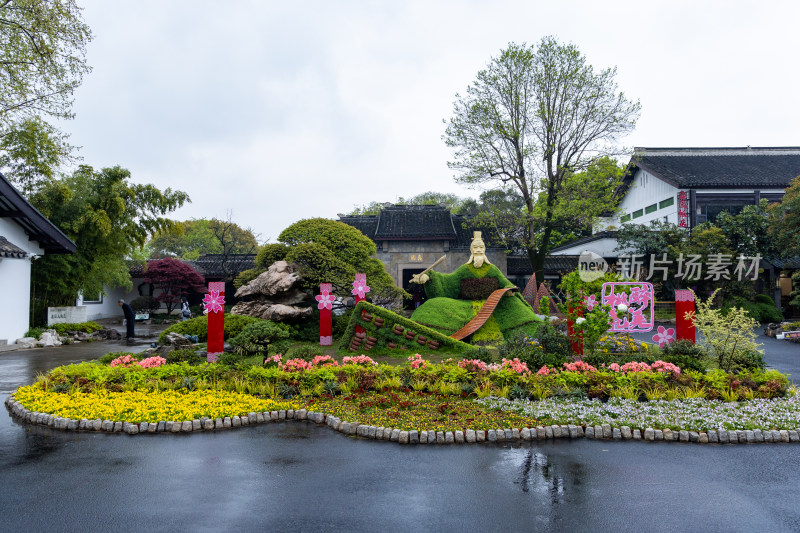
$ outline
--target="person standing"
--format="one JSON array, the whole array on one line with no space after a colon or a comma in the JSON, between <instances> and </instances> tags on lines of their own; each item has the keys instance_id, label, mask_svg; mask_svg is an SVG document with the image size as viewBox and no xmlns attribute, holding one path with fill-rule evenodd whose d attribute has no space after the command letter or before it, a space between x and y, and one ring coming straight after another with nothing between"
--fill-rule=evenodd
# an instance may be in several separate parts
<instances>
[{"instance_id":1,"label":"person standing","mask_svg":"<svg viewBox=\"0 0 800 533\"><path fill-rule=\"evenodd\" d=\"M181 321L185 321L192 317L191 316L191 312L188 301L185 297L182 298L181 311Z\"/></svg>"},{"instance_id":2,"label":"person standing","mask_svg":"<svg viewBox=\"0 0 800 533\"><path fill-rule=\"evenodd\" d=\"M130 305L123 300L125 299L119 299L118 303L122 309L126 320L126 330L127 328L126 337L128 343L133 343L134 333L135 315Z\"/></svg>"}]
</instances>

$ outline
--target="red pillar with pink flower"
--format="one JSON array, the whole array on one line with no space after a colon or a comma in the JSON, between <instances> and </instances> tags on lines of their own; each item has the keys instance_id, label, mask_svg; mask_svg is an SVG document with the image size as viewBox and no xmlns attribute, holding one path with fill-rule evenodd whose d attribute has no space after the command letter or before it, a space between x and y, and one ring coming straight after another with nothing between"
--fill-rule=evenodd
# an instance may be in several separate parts
<instances>
[{"instance_id":1,"label":"red pillar with pink flower","mask_svg":"<svg viewBox=\"0 0 800 533\"><path fill-rule=\"evenodd\" d=\"M695 309L695 293L691 290L679 290L675 290L675 292L677 340L690 340L694 345L695 341L695 332L694 321L686 317L686 313L694 313Z\"/></svg>"},{"instance_id":2,"label":"red pillar with pink flower","mask_svg":"<svg viewBox=\"0 0 800 533\"><path fill-rule=\"evenodd\" d=\"M315 297L318 302L318 308L320 311L320 346L332 346L332 305L335 298L331 293L332 289L332 284L323 282L320 286L320 294Z\"/></svg>"},{"instance_id":3,"label":"red pillar with pink flower","mask_svg":"<svg viewBox=\"0 0 800 533\"><path fill-rule=\"evenodd\" d=\"M216 361L218 357L224 350L224 324L225 282L209 282L208 292L204 297L203 301L204 311L208 318L207 351L207 361L212 362Z\"/></svg>"},{"instance_id":4,"label":"red pillar with pink flower","mask_svg":"<svg viewBox=\"0 0 800 533\"><path fill-rule=\"evenodd\" d=\"M366 274L362 273L356 273L351 293L355 299L355 304L365 300L366 298L366 294L370 292L370 287L366 283ZM356 333L363 333L365 330L360 326L356 326Z\"/></svg>"}]
</instances>

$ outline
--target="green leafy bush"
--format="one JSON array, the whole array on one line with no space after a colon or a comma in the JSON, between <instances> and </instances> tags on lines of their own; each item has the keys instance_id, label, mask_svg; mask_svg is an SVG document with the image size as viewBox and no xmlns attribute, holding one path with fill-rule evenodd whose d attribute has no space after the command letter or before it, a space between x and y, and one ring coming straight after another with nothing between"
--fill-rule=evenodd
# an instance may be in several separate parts
<instances>
[{"instance_id":1,"label":"green leafy bush","mask_svg":"<svg viewBox=\"0 0 800 533\"><path fill-rule=\"evenodd\" d=\"M285 259L290 249L287 245L279 243L274 243L270 244L266 244L258 250L255 260L255 265L262 269L266 269L274 263Z\"/></svg>"},{"instance_id":2,"label":"green leafy bush","mask_svg":"<svg viewBox=\"0 0 800 533\"><path fill-rule=\"evenodd\" d=\"M90 334L96 331L103 330L102 326L95 322L89 321L90 322L76 323L60 323L49 326L49 329L53 329L60 335L65 335L67 331L75 331Z\"/></svg>"},{"instance_id":3,"label":"green leafy bush","mask_svg":"<svg viewBox=\"0 0 800 533\"><path fill-rule=\"evenodd\" d=\"M45 330L45 328L38 327L34 327L29 329L25 332L24 337L31 337L37 339L38 339Z\"/></svg>"},{"instance_id":4,"label":"green leafy bush","mask_svg":"<svg viewBox=\"0 0 800 533\"><path fill-rule=\"evenodd\" d=\"M757 303L770 305L774 306L774 302L772 298L764 294L757 294L754 298L754 302Z\"/></svg>"},{"instance_id":5,"label":"green leafy bush","mask_svg":"<svg viewBox=\"0 0 800 533\"><path fill-rule=\"evenodd\" d=\"M129 355L133 358L139 360L140 356L136 354L129 352L111 352L104 355L95 360L96 363L104 365L108 365L115 359L122 356Z\"/></svg>"},{"instance_id":6,"label":"green leafy bush","mask_svg":"<svg viewBox=\"0 0 800 533\"><path fill-rule=\"evenodd\" d=\"M178 363L185 362L191 365L197 365L207 362L207 357L197 352L199 351L192 349L179 349L169 352L166 356L167 363Z\"/></svg>"},{"instance_id":7,"label":"green leafy bush","mask_svg":"<svg viewBox=\"0 0 800 533\"><path fill-rule=\"evenodd\" d=\"M537 332L539 338L533 338L520 332L512 333L503 345L499 347L498 352L501 358L511 359L516 358L525 363L534 372L543 366L560 367L569 360L568 355L570 351L569 343L566 337L543 324ZM555 347L555 351L549 351L542 342L546 342L551 348Z\"/></svg>"},{"instance_id":8,"label":"green leafy bush","mask_svg":"<svg viewBox=\"0 0 800 533\"><path fill-rule=\"evenodd\" d=\"M733 306L738 307L745 310L753 319L759 322L782 322L783 316L779 309L775 307L774 302L763 295L757 295L754 303L742 297L737 297L726 303L722 310L723 314L728 314ZM763 301L763 298L767 298L767 302ZM764 297L760 299L759 296Z\"/></svg>"},{"instance_id":9,"label":"green leafy bush","mask_svg":"<svg viewBox=\"0 0 800 533\"><path fill-rule=\"evenodd\" d=\"M303 359L308 361L313 360L314 357L321 355L323 355L323 351L320 347L316 346L299 346L291 350L290 354L286 354L288 358L298 358Z\"/></svg>"},{"instance_id":10,"label":"green leafy bush","mask_svg":"<svg viewBox=\"0 0 800 533\"><path fill-rule=\"evenodd\" d=\"M130 301L129 305L135 313L155 313L161 307L161 303L155 298L151 296L139 296Z\"/></svg>"},{"instance_id":11,"label":"green leafy bush","mask_svg":"<svg viewBox=\"0 0 800 533\"><path fill-rule=\"evenodd\" d=\"M237 289L253 280L266 270L262 268L256 267L256 268L245 270L235 277L233 281L233 286Z\"/></svg>"},{"instance_id":12,"label":"green leafy bush","mask_svg":"<svg viewBox=\"0 0 800 533\"><path fill-rule=\"evenodd\" d=\"M208 323L206 314L192 319L176 323L163 331L160 335L158 341L163 344L168 333L178 333L182 335L196 335L202 343L207 340L208 330ZM224 324L224 338L228 339L238 335L247 325L264 320L249 316L226 314Z\"/></svg>"},{"instance_id":13,"label":"green leafy bush","mask_svg":"<svg viewBox=\"0 0 800 533\"><path fill-rule=\"evenodd\" d=\"M659 359L676 365L683 370L691 370L701 372L705 372L708 366L707 361L708 354L706 349L699 345L684 339L665 345Z\"/></svg>"},{"instance_id":14,"label":"green leafy bush","mask_svg":"<svg viewBox=\"0 0 800 533\"><path fill-rule=\"evenodd\" d=\"M253 355L258 354L268 355L271 347L276 353L285 351L291 343L287 341L291 338L290 328L284 324L268 321L261 320L246 326L241 332L230 340L230 344L240 353Z\"/></svg>"}]
</instances>

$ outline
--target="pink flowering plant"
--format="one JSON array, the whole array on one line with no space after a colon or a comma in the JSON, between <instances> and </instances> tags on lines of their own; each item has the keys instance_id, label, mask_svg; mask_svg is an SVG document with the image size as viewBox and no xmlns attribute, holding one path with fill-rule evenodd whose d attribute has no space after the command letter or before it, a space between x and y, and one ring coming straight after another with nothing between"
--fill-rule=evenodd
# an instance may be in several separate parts
<instances>
[{"instance_id":1,"label":"pink flowering plant","mask_svg":"<svg viewBox=\"0 0 800 533\"><path fill-rule=\"evenodd\" d=\"M138 365L138 359L137 359L131 355L127 354L116 358L110 362L110 367L124 367L129 368Z\"/></svg>"},{"instance_id":2,"label":"pink flowering plant","mask_svg":"<svg viewBox=\"0 0 800 533\"><path fill-rule=\"evenodd\" d=\"M371 367L379 365L374 360L367 356L362 354L358 356L345 356L342 360L342 365L353 365L367 367Z\"/></svg>"},{"instance_id":3,"label":"pink flowering plant","mask_svg":"<svg viewBox=\"0 0 800 533\"><path fill-rule=\"evenodd\" d=\"M282 370L285 372L300 372L311 369L312 367L311 363L300 358L295 358L287 361L283 366Z\"/></svg>"},{"instance_id":4,"label":"pink flowering plant","mask_svg":"<svg viewBox=\"0 0 800 533\"><path fill-rule=\"evenodd\" d=\"M414 355L407 358L410 368L415 370L429 366L429 362L423 359L421 355L418 353Z\"/></svg>"}]
</instances>

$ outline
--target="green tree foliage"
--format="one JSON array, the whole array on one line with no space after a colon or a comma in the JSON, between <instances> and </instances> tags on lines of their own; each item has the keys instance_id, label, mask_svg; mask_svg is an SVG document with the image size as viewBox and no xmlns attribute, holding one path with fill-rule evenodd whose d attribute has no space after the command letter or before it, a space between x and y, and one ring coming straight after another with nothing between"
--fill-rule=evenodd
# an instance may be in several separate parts
<instances>
[{"instance_id":1,"label":"green tree foliage","mask_svg":"<svg viewBox=\"0 0 800 533\"><path fill-rule=\"evenodd\" d=\"M0 136L0 168L4 169L9 181L26 196L30 195L55 177L56 170L64 163L75 159L70 155L74 149L66 140L66 136L37 117L23 119L4 135Z\"/></svg>"},{"instance_id":2,"label":"green tree foliage","mask_svg":"<svg viewBox=\"0 0 800 533\"><path fill-rule=\"evenodd\" d=\"M291 248L285 258L286 261L296 263L299 267L305 290L318 291L320 283L331 283L335 294L349 297L356 272L366 274L368 284L371 288L370 297L374 302L389 303L407 295L403 290L395 286L391 277L386 271L383 264L372 255L376 254L376 245L357 229L338 221L317 218L302 220L286 228L277 239Z\"/></svg>"},{"instance_id":3,"label":"green tree foliage","mask_svg":"<svg viewBox=\"0 0 800 533\"><path fill-rule=\"evenodd\" d=\"M85 294L101 294L104 287L131 286L127 257L144 244L148 236L169 227L174 223L164 216L189 201L188 194L167 188L163 192L151 184L144 185L131 183L129 171L118 166L97 171L88 166L82 166L69 177L49 182L30 198L32 204L77 244L77 253L69 255L45 255L34 260L32 270L32 286L34 305L37 313L42 313L47 306L72 305L79 291Z\"/></svg>"},{"instance_id":4,"label":"green tree foliage","mask_svg":"<svg viewBox=\"0 0 800 533\"><path fill-rule=\"evenodd\" d=\"M272 243L270 244L266 244L260 248L256 255L255 264L257 268L266 269L275 262L278 261L284 260L289 251L289 247L281 243Z\"/></svg>"},{"instance_id":5,"label":"green tree foliage","mask_svg":"<svg viewBox=\"0 0 800 533\"><path fill-rule=\"evenodd\" d=\"M0 135L5 134L13 123L26 118L44 114L59 118L71 118L72 93L81 82L82 76L90 70L85 61L85 47L92 37L89 27L82 21L80 9L75 0L2 0L0 4L0 104Z\"/></svg>"},{"instance_id":6,"label":"green tree foliage","mask_svg":"<svg viewBox=\"0 0 800 533\"><path fill-rule=\"evenodd\" d=\"M144 281L153 285L161 291L155 299L165 304L167 314L171 313L173 309L179 306L182 298L193 292L200 292L206 283L202 275L189 265L177 259L171 258L164 258L147 263Z\"/></svg>"},{"instance_id":7,"label":"green tree foliage","mask_svg":"<svg viewBox=\"0 0 800 533\"><path fill-rule=\"evenodd\" d=\"M408 198L400 197L393 203L397 205L443 205L450 209L453 214L467 214L470 210L474 211L476 206L475 200L471 198L464 198L452 193L443 193L432 191L427 191ZM348 213L348 216L352 216L375 215L379 214L385 203L373 201L368 204L354 207L352 211ZM392 201L387 203L392 206Z\"/></svg>"},{"instance_id":8,"label":"green tree foliage","mask_svg":"<svg viewBox=\"0 0 800 533\"><path fill-rule=\"evenodd\" d=\"M770 207L768 211L768 233L773 242L776 252L782 257L788 258L800 256L800 219L800 175L794 179L786 190L781 202Z\"/></svg>"},{"instance_id":9,"label":"green tree foliage","mask_svg":"<svg viewBox=\"0 0 800 533\"><path fill-rule=\"evenodd\" d=\"M456 95L452 117L447 124L444 140L455 152L455 159L448 165L457 172L456 181L473 185L513 186L524 200L525 223L527 227L525 247L537 277L542 277L544 260L552 244L554 231L559 223L561 198L570 194L569 179L612 151L610 145L632 130L640 111L639 102L631 102L615 87L616 68L596 72L573 44L562 45L552 37L544 37L536 47L511 43L478 74L465 96ZM613 205L605 205L600 212L610 209Z\"/></svg>"},{"instance_id":10,"label":"green tree foliage","mask_svg":"<svg viewBox=\"0 0 800 533\"><path fill-rule=\"evenodd\" d=\"M707 300L696 299L696 312L687 313L687 317L693 320L695 325L702 334L716 356L719 367L727 372L745 370L763 366L763 350L759 349L760 344L755 342L757 322L743 309L735 307L724 313L719 309L712 307L712 301L720 289L716 289Z\"/></svg>"},{"instance_id":11,"label":"green tree foliage","mask_svg":"<svg viewBox=\"0 0 800 533\"><path fill-rule=\"evenodd\" d=\"M688 237L688 230L680 227L675 224L658 220L653 220L648 224L624 223L616 233L617 244L616 251L629 251L634 254L643 255L648 259L652 255L659 257L671 247L679 247Z\"/></svg>"},{"instance_id":12,"label":"green tree foliage","mask_svg":"<svg viewBox=\"0 0 800 533\"><path fill-rule=\"evenodd\" d=\"M221 254L225 255L254 253L258 246L256 237L250 229L245 229L230 221L224 221L217 219L196 219L179 222L173 227L157 233L147 244L151 258L178 257L188 260L196 260L199 256L207 254Z\"/></svg>"},{"instance_id":13,"label":"green tree foliage","mask_svg":"<svg viewBox=\"0 0 800 533\"><path fill-rule=\"evenodd\" d=\"M724 211L718 215L715 221L715 225L720 228L728 240L731 248L737 255L741 254L746 256L753 257L760 253L762 257L770 257L774 255L773 245L768 230L769 223L768 214L769 205L767 200L761 199L759 204L747 205L738 213L734 214Z\"/></svg>"}]
</instances>

